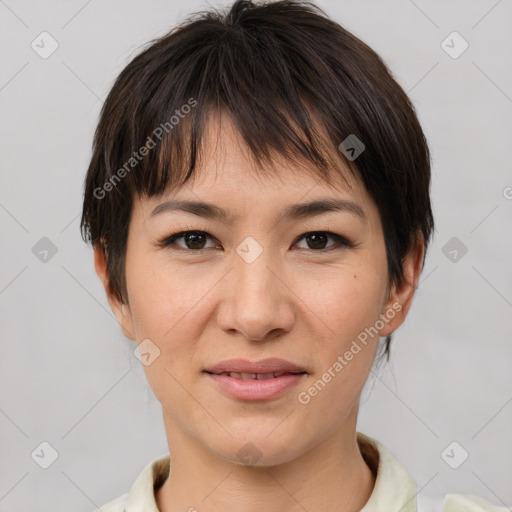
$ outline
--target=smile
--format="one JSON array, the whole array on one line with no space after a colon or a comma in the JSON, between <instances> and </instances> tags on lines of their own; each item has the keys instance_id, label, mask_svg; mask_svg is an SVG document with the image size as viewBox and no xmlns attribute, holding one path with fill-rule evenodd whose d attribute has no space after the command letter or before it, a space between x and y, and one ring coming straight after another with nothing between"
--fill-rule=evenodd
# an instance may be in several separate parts
<instances>
[{"instance_id":1,"label":"smile","mask_svg":"<svg viewBox=\"0 0 512 512\"><path fill-rule=\"evenodd\" d=\"M259 373L251 373L229 372L225 372L217 375L229 376L229 377L242 380L263 380L281 377L281 376L289 374L299 374L305 372L281 372Z\"/></svg>"}]
</instances>

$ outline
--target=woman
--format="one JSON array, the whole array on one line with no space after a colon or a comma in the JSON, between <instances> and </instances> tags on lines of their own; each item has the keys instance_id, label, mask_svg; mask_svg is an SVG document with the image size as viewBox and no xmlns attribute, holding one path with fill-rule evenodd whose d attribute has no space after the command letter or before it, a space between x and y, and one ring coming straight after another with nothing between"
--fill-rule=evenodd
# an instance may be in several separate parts
<instances>
[{"instance_id":1,"label":"woman","mask_svg":"<svg viewBox=\"0 0 512 512\"><path fill-rule=\"evenodd\" d=\"M95 266L125 337L135 341L149 384L161 403L170 453L150 462L127 493L101 508L105 512L144 510L148 512L258 510L367 512L416 511L417 487L408 473L382 444L356 431L360 396L375 360L388 355L392 334L405 320L416 289L433 228L430 200L430 154L411 102L376 53L310 3L287 1L259 4L237 0L226 13L212 11L199 14L150 45L121 72L103 107L87 175L81 227L84 238L94 245ZM442 510L499 510L479 498L450 495Z\"/></svg>"}]
</instances>

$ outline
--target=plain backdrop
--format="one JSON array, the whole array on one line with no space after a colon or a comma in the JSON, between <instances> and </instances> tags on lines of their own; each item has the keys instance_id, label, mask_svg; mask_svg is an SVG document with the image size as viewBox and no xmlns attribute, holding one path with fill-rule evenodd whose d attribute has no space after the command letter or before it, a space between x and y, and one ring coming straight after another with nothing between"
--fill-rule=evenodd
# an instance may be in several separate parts
<instances>
[{"instance_id":1,"label":"plain backdrop","mask_svg":"<svg viewBox=\"0 0 512 512\"><path fill-rule=\"evenodd\" d=\"M227 2L174 1L32 1L0 0L1 110L0 247L0 511L89 511L128 491L139 472L152 458L168 452L160 408L133 353L135 345L122 336L94 270L92 249L81 240L79 230L84 178L100 108L116 76L147 41L164 34L191 12ZM511 380L512 340L511 231L512 193L511 156L512 115L511 0L393 0L322 0L317 3L333 18L376 50L412 99L431 148L433 164L432 199L437 226L415 301L406 323L395 335L391 360L365 388L357 430L379 439L413 475L421 496L439 497L453 492L479 495L497 504L512 504L512 391ZM57 43L59 47L45 59L40 55Z\"/></svg>"}]
</instances>

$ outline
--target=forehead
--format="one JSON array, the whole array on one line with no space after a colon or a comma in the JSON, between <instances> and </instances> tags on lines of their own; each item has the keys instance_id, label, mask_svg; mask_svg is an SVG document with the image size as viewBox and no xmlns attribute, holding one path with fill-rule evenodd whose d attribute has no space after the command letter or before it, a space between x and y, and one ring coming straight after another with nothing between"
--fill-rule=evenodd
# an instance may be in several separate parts
<instances>
[{"instance_id":1,"label":"forehead","mask_svg":"<svg viewBox=\"0 0 512 512\"><path fill-rule=\"evenodd\" d=\"M142 205L145 217L151 217L158 208L173 210L162 203L174 199L219 205L217 212L205 211L203 206L192 206L194 214L203 209L204 216L229 221L238 216L248 216L270 210L277 216L279 211L282 217L300 218L307 209L293 209L291 205L310 203L321 197L325 202L331 200L330 208L335 211L334 201L346 202L338 209L352 209L363 218L370 199L357 174L345 166L340 156L335 155L338 166L332 169L328 179L312 163L300 158L290 158L274 152L269 162L258 165L243 138L226 115L212 115L206 124L195 172L183 185L167 189L160 195L142 199ZM308 208L321 212L327 206L310 204Z\"/></svg>"},{"instance_id":2,"label":"forehead","mask_svg":"<svg viewBox=\"0 0 512 512\"><path fill-rule=\"evenodd\" d=\"M341 193L358 194L362 185L357 170L347 168L337 149L333 147L328 156L336 165L331 168L328 178L312 163L296 153L286 156L273 150L268 162L257 163L248 145L227 115L211 113L205 127L198 158L197 168L192 176L182 188L192 188L206 190L222 189L234 191L244 189L250 190L255 194L261 193L292 194L303 193L312 188ZM325 141L329 140L324 133ZM172 191L177 192L176 188Z\"/></svg>"}]
</instances>

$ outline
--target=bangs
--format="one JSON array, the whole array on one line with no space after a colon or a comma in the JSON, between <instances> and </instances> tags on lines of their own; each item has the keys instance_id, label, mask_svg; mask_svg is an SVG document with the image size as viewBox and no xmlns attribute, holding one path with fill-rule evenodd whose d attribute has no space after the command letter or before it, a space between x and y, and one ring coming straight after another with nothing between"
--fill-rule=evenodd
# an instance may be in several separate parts
<instances>
[{"instance_id":1,"label":"bangs","mask_svg":"<svg viewBox=\"0 0 512 512\"><path fill-rule=\"evenodd\" d=\"M151 196L162 194L167 189L181 186L193 176L201 157L205 130L214 117L228 116L250 151L259 171L270 174L273 160L279 155L332 184L334 175L343 179L343 168L353 169L353 165L338 149L338 144L350 134L365 137L358 130L349 94L345 91L333 91L332 84L341 81L319 59L298 54L293 48L301 36L300 31L293 34L294 42L284 30L278 39L279 27L274 27L271 35L257 26L252 27L250 18L244 21L244 32L227 28L220 30L218 23L209 30L203 18L174 35L177 40L171 47L162 39L151 42L151 59L145 51L134 60L129 72L121 75L114 89L123 88L123 104L118 106L125 113L116 135L123 147L111 146L112 154L105 154L107 174L114 175L118 170L120 153L124 155L127 187L131 194ZM195 23L201 23L201 38L193 27ZM133 76L141 69L145 70L140 77Z\"/></svg>"},{"instance_id":2,"label":"bangs","mask_svg":"<svg viewBox=\"0 0 512 512\"><path fill-rule=\"evenodd\" d=\"M299 126L290 120L289 116L281 115L276 110L272 114L276 119L262 118L262 112L256 109L251 117L250 105L245 105L245 118L238 112L229 109L229 105L217 106L210 105L190 113L187 119L182 119L172 132L166 135L154 152L154 162L148 161L139 168L144 177L139 182L135 182L133 193L150 197L180 187L197 174L197 169L209 164L208 158L215 158L216 148L222 143L223 125L227 122L231 123L253 158L255 170L260 176L269 177L278 175L273 164L281 157L292 166L332 185L339 177L344 183L348 183L344 176L346 172L340 164L343 158L331 141L322 134L323 130L308 117L304 125ZM281 125L281 130L267 130L255 128L259 121L267 122L271 128ZM215 146L214 153L208 152L207 141L211 141L209 134L213 132L217 132L217 140L212 140Z\"/></svg>"}]
</instances>

